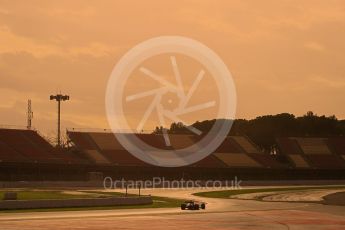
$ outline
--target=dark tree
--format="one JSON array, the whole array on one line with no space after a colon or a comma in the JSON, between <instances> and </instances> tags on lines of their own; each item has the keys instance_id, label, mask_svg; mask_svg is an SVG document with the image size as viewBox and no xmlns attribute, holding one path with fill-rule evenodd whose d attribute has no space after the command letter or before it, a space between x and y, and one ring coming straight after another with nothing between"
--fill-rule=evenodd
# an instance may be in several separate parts
<instances>
[{"instance_id":1,"label":"dark tree","mask_svg":"<svg viewBox=\"0 0 345 230\"><path fill-rule=\"evenodd\" d=\"M233 121L233 125L229 135L238 135L247 136L253 140L259 146L269 152L273 148L275 147L275 138L280 137L320 137L341 136L345 136L345 120L340 121L334 116L319 116L310 111L300 117L296 117L292 114L287 113L283 113L275 115L270 115L260 116L250 120L242 119L237 119ZM214 118L213 120L197 121L191 125L204 133L208 133L216 121ZM168 132L174 134L194 134L188 130L184 124L180 123L172 123ZM155 133L162 133L163 127L156 127Z\"/></svg>"}]
</instances>

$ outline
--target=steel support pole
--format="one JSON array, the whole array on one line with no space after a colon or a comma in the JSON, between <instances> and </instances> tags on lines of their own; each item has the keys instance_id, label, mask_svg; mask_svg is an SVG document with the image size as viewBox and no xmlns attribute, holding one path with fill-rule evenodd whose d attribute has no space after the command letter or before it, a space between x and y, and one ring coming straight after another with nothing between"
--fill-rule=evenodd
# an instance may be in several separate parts
<instances>
[{"instance_id":1,"label":"steel support pole","mask_svg":"<svg viewBox=\"0 0 345 230\"><path fill-rule=\"evenodd\" d=\"M61 100L58 100L58 127L57 131L58 129L57 138L57 143L58 147L61 147L61 142L60 137L61 139L60 132L60 112L61 108L60 104Z\"/></svg>"}]
</instances>

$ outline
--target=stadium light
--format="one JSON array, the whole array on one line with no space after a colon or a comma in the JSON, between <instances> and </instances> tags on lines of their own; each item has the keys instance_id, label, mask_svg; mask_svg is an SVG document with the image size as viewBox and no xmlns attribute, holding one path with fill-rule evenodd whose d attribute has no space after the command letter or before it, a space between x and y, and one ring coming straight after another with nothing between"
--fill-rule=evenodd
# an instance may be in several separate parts
<instances>
[{"instance_id":1,"label":"stadium light","mask_svg":"<svg viewBox=\"0 0 345 230\"><path fill-rule=\"evenodd\" d=\"M60 106L61 102L62 101L66 101L70 99L71 98L67 95L64 95L58 94L56 95L52 95L50 96L50 100L56 100L58 103L58 119L57 136L57 146L59 147L61 146L61 142L60 125L60 119L61 115L60 117L61 105Z\"/></svg>"}]
</instances>

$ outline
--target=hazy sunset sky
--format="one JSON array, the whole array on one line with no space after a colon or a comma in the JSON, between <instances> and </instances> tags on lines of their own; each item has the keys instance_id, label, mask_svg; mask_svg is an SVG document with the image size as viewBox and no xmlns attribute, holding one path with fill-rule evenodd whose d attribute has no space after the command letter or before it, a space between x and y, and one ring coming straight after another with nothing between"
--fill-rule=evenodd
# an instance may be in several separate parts
<instances>
[{"instance_id":1,"label":"hazy sunset sky","mask_svg":"<svg viewBox=\"0 0 345 230\"><path fill-rule=\"evenodd\" d=\"M63 103L63 127L81 127L108 128L104 100L107 81L114 66L123 54L136 44L153 37L165 35L176 35L189 37L204 43L220 56L232 72L237 90L237 118L253 118L259 115L287 112L301 115L311 110L318 114L335 115L341 119L345 119L345 1L320 0L272 1L259 0L247 1L203 1L199 0L191 1L101 1L8 1L0 0L0 124L26 126L26 107L27 99L32 99L34 115L33 125L47 134L56 128L56 103L49 101L49 95L59 91L71 95L71 101Z\"/></svg>"}]
</instances>

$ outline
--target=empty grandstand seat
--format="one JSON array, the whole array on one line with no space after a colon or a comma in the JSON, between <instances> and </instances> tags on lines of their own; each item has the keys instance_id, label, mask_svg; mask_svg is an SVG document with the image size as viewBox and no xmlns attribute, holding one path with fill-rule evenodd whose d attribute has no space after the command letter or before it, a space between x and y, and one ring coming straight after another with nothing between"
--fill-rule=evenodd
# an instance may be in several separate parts
<instances>
[{"instance_id":1,"label":"empty grandstand seat","mask_svg":"<svg viewBox=\"0 0 345 230\"><path fill-rule=\"evenodd\" d=\"M102 154L108 158L112 164L114 164L124 166L145 166L149 165L135 157L130 153L125 150L105 150L101 152L104 153Z\"/></svg>"},{"instance_id":2,"label":"empty grandstand seat","mask_svg":"<svg viewBox=\"0 0 345 230\"><path fill-rule=\"evenodd\" d=\"M274 155L267 154L259 150L257 146L253 143L247 137L239 136L231 136L233 137L229 137L243 150L240 152L246 153L247 157L253 159L253 161L257 162L257 166L258 165L270 168L282 168L286 167L286 166L278 161L277 157L273 156Z\"/></svg>"},{"instance_id":3,"label":"empty grandstand seat","mask_svg":"<svg viewBox=\"0 0 345 230\"><path fill-rule=\"evenodd\" d=\"M288 155L288 156L297 168L305 168L330 169L336 169L345 168L345 162L337 155L332 153L328 145L330 145L328 140L325 138L278 138L277 142L282 152ZM296 153L296 150L301 149L300 153ZM296 148L296 142L298 145Z\"/></svg>"},{"instance_id":4,"label":"empty grandstand seat","mask_svg":"<svg viewBox=\"0 0 345 230\"><path fill-rule=\"evenodd\" d=\"M317 155L313 154L308 156L308 160L314 168L325 169L338 169L345 168L345 164L343 160L340 158L334 155Z\"/></svg>"},{"instance_id":5,"label":"empty grandstand seat","mask_svg":"<svg viewBox=\"0 0 345 230\"><path fill-rule=\"evenodd\" d=\"M248 156L252 157L255 160L265 167L270 168L285 168L286 166L286 165L278 161L277 156L268 154L266 153L248 153Z\"/></svg>"},{"instance_id":6,"label":"empty grandstand seat","mask_svg":"<svg viewBox=\"0 0 345 230\"><path fill-rule=\"evenodd\" d=\"M78 148L82 150L86 149L93 150L91 149L96 149L96 147L91 141L87 133L81 132L67 132L67 134L68 136L77 147Z\"/></svg>"},{"instance_id":7,"label":"empty grandstand seat","mask_svg":"<svg viewBox=\"0 0 345 230\"><path fill-rule=\"evenodd\" d=\"M58 159L63 163L74 164L85 164L90 162L87 159L87 158L81 156L73 152L66 151L62 150L57 150L54 149L53 153L52 151L52 155Z\"/></svg>"},{"instance_id":8,"label":"empty grandstand seat","mask_svg":"<svg viewBox=\"0 0 345 230\"><path fill-rule=\"evenodd\" d=\"M41 149L45 151L51 152L54 149L52 145L51 145L43 138L36 132L34 131L26 131L21 133L24 135L33 143L37 146L40 146Z\"/></svg>"},{"instance_id":9,"label":"empty grandstand seat","mask_svg":"<svg viewBox=\"0 0 345 230\"><path fill-rule=\"evenodd\" d=\"M203 159L191 165L193 167L213 168L225 168L227 165L223 162L221 161L212 154L211 154L209 155Z\"/></svg>"},{"instance_id":10,"label":"empty grandstand seat","mask_svg":"<svg viewBox=\"0 0 345 230\"><path fill-rule=\"evenodd\" d=\"M296 168L310 168L310 165L308 163L301 155L297 154L289 154L288 156L293 163Z\"/></svg>"},{"instance_id":11,"label":"empty grandstand seat","mask_svg":"<svg viewBox=\"0 0 345 230\"><path fill-rule=\"evenodd\" d=\"M89 133L89 135L92 139L97 145L100 149L105 150L122 150L124 149L122 146L115 137L113 133Z\"/></svg>"},{"instance_id":12,"label":"empty grandstand seat","mask_svg":"<svg viewBox=\"0 0 345 230\"><path fill-rule=\"evenodd\" d=\"M147 144L153 147L160 149L169 149L173 148L171 146L167 146L164 140L164 139L163 135L151 134L136 134L137 137Z\"/></svg>"},{"instance_id":13,"label":"empty grandstand seat","mask_svg":"<svg viewBox=\"0 0 345 230\"><path fill-rule=\"evenodd\" d=\"M332 153L331 152L328 147L326 143L326 139L324 138L296 138L296 139L304 153L307 154L324 154L328 155Z\"/></svg>"},{"instance_id":14,"label":"empty grandstand seat","mask_svg":"<svg viewBox=\"0 0 345 230\"><path fill-rule=\"evenodd\" d=\"M326 169L336 169L345 168L345 162L338 156L332 153L329 148L327 144L327 139L325 138L296 138L296 139L304 153L305 158L307 159L309 163L313 168Z\"/></svg>"},{"instance_id":15,"label":"empty grandstand seat","mask_svg":"<svg viewBox=\"0 0 345 230\"><path fill-rule=\"evenodd\" d=\"M33 161L40 162L51 162L55 160L49 151L47 151L39 144L35 143L35 141L30 139L34 136L39 134L34 132L36 131L28 130L3 129L0 132L0 137L2 142L3 142L14 151L19 153L29 159Z\"/></svg>"},{"instance_id":16,"label":"empty grandstand seat","mask_svg":"<svg viewBox=\"0 0 345 230\"><path fill-rule=\"evenodd\" d=\"M107 158L102 155L102 153L101 153L97 150L84 150L84 151L88 157L94 161L95 163L100 164L109 164L110 162Z\"/></svg>"},{"instance_id":17,"label":"empty grandstand seat","mask_svg":"<svg viewBox=\"0 0 345 230\"><path fill-rule=\"evenodd\" d=\"M110 163L108 159L100 152L101 150L91 136L86 132L68 131L67 134L69 138L74 144L79 151L80 158L80 162L84 162L85 163L89 161L98 164L108 164Z\"/></svg>"},{"instance_id":18,"label":"empty grandstand seat","mask_svg":"<svg viewBox=\"0 0 345 230\"><path fill-rule=\"evenodd\" d=\"M191 146L195 143L193 139L190 135L185 135L169 134L169 137L171 145L173 148L174 149L181 149L186 148Z\"/></svg>"},{"instance_id":19,"label":"empty grandstand seat","mask_svg":"<svg viewBox=\"0 0 345 230\"><path fill-rule=\"evenodd\" d=\"M248 138L241 136L234 136L230 138L234 139L247 153L260 153L260 151Z\"/></svg>"},{"instance_id":20,"label":"empty grandstand seat","mask_svg":"<svg viewBox=\"0 0 345 230\"><path fill-rule=\"evenodd\" d=\"M252 168L262 167L259 163L254 160L245 153L214 153L214 155L228 166L231 167L248 167L246 168L254 167Z\"/></svg>"},{"instance_id":21,"label":"empty grandstand seat","mask_svg":"<svg viewBox=\"0 0 345 230\"><path fill-rule=\"evenodd\" d=\"M29 160L24 156L16 151L10 148L10 147L0 140L0 161L3 162L25 162Z\"/></svg>"},{"instance_id":22,"label":"empty grandstand seat","mask_svg":"<svg viewBox=\"0 0 345 230\"><path fill-rule=\"evenodd\" d=\"M234 140L230 137L227 137L216 150L215 152L220 153L237 153L244 152L243 148Z\"/></svg>"},{"instance_id":23,"label":"empty grandstand seat","mask_svg":"<svg viewBox=\"0 0 345 230\"><path fill-rule=\"evenodd\" d=\"M191 165L194 167L214 168L223 168L227 166L225 163L215 157L214 154L211 154L203 159Z\"/></svg>"},{"instance_id":24,"label":"empty grandstand seat","mask_svg":"<svg viewBox=\"0 0 345 230\"><path fill-rule=\"evenodd\" d=\"M327 141L328 146L330 146L331 150L336 154L345 156L345 137L331 137L333 138L329 138Z\"/></svg>"},{"instance_id":25,"label":"empty grandstand seat","mask_svg":"<svg viewBox=\"0 0 345 230\"><path fill-rule=\"evenodd\" d=\"M33 130L0 129L0 160L4 161L15 162L24 162L47 163L56 163L61 164L74 162L79 163L83 163L83 159L81 159L77 156L73 154L68 154L63 150L57 150L35 131Z\"/></svg>"},{"instance_id":26,"label":"empty grandstand seat","mask_svg":"<svg viewBox=\"0 0 345 230\"><path fill-rule=\"evenodd\" d=\"M276 143L277 143L281 153L286 154L303 154L303 153L296 140L295 139L291 139L287 137L276 138Z\"/></svg>"}]
</instances>

